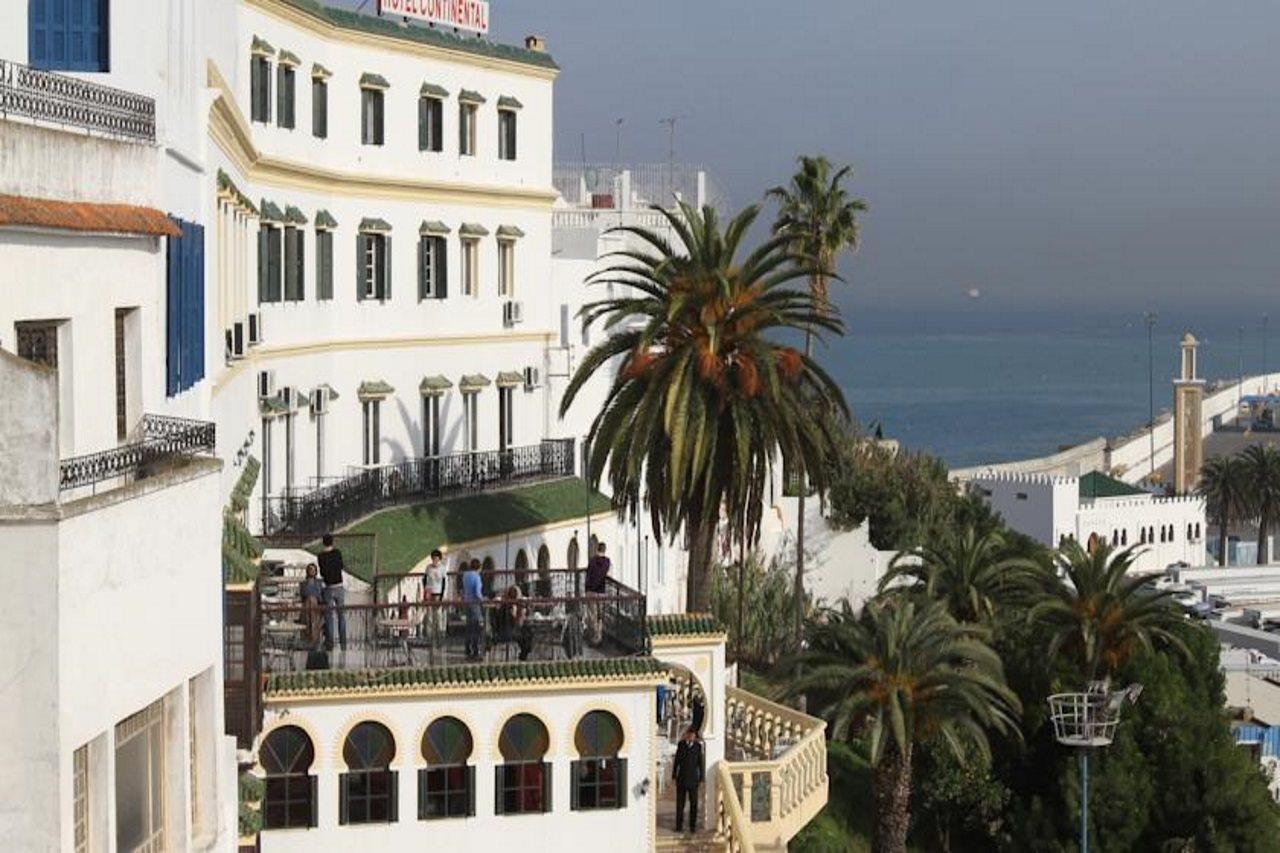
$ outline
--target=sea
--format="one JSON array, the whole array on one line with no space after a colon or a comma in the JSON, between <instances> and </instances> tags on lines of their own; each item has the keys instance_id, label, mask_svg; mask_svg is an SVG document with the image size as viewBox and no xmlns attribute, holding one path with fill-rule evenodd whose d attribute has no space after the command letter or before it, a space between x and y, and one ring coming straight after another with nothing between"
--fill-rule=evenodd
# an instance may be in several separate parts
<instances>
[{"instance_id":1,"label":"sea","mask_svg":"<svg viewBox=\"0 0 1280 853\"><path fill-rule=\"evenodd\" d=\"M1158 312L1151 334L1150 358L1144 313L1083 314L1069 311L997 313L967 306L947 311L844 311L848 332L844 337L827 341L815 354L843 389L855 418L870 430L879 425L886 437L898 439L905 448L930 452L954 468L1041 456L1100 436L1118 437L1146 424L1149 416L1149 375L1153 377L1154 407L1157 415L1172 406L1172 380L1178 370L1179 340L1189 330L1200 340L1200 372L1205 379L1234 379L1242 373L1253 374L1280 369L1280 330L1259 314L1200 311Z\"/></svg>"}]
</instances>

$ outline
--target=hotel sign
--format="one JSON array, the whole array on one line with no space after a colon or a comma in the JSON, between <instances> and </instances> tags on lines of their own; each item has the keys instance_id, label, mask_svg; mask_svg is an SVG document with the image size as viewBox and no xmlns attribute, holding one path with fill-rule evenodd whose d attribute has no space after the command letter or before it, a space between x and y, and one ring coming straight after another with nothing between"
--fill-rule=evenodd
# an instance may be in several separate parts
<instances>
[{"instance_id":1,"label":"hotel sign","mask_svg":"<svg viewBox=\"0 0 1280 853\"><path fill-rule=\"evenodd\" d=\"M483 33L487 33L489 28L489 3L485 0L378 0L378 14L413 18L435 24Z\"/></svg>"}]
</instances>

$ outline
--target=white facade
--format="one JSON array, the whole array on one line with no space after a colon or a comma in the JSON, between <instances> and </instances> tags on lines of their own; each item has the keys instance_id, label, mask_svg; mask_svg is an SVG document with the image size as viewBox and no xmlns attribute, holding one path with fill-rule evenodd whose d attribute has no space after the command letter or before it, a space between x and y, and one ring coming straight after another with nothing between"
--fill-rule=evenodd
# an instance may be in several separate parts
<instances>
[{"instance_id":1,"label":"white facade","mask_svg":"<svg viewBox=\"0 0 1280 853\"><path fill-rule=\"evenodd\" d=\"M1080 478L1017 474L973 478L969 483L1012 528L1050 547L1056 547L1065 539L1074 539L1086 547L1099 540L1118 548L1139 546L1133 569L1142 572L1160 572L1175 562L1195 566L1205 563L1205 537L1207 530L1203 500L1197 497L1160 497L1144 494L1089 498L1081 495Z\"/></svg>"}]
</instances>

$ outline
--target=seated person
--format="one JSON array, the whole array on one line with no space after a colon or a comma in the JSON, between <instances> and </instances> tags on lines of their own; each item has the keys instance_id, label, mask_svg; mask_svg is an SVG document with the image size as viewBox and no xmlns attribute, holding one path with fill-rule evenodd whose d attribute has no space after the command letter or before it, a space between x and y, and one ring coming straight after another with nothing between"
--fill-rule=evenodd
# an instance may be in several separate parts
<instances>
[{"instance_id":1,"label":"seated person","mask_svg":"<svg viewBox=\"0 0 1280 853\"><path fill-rule=\"evenodd\" d=\"M518 585L512 584L503 596L503 606L499 608L497 616L498 626L498 637L503 642L516 642L519 652L519 660L523 661L527 659L532 646L532 630L527 624L527 606L524 602L524 597Z\"/></svg>"},{"instance_id":2,"label":"seated person","mask_svg":"<svg viewBox=\"0 0 1280 853\"><path fill-rule=\"evenodd\" d=\"M304 635L309 649L318 646L321 640L324 608L322 603L323 586L318 576L317 564L309 564L306 568L306 576L299 588L299 594L302 604L302 621L305 627Z\"/></svg>"}]
</instances>

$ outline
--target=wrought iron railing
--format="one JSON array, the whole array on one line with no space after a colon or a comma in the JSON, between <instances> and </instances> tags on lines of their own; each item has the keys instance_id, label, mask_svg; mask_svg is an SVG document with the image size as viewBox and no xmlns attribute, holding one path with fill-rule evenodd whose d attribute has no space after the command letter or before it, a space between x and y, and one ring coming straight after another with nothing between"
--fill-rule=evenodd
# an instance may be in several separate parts
<instances>
[{"instance_id":1,"label":"wrought iron railing","mask_svg":"<svg viewBox=\"0 0 1280 853\"><path fill-rule=\"evenodd\" d=\"M156 134L155 102L152 98L53 72L41 70L0 58L0 115L11 115L62 124L108 135L154 143Z\"/></svg>"},{"instance_id":2,"label":"wrought iron railing","mask_svg":"<svg viewBox=\"0 0 1280 853\"><path fill-rule=\"evenodd\" d=\"M263 535L319 535L339 528L384 507L430 499L475 493L516 484L569 476L574 470L574 439L556 439L529 446L428 458L413 458L390 464L355 470L351 475L304 494L270 496L263 499Z\"/></svg>"},{"instance_id":3,"label":"wrought iron railing","mask_svg":"<svg viewBox=\"0 0 1280 853\"><path fill-rule=\"evenodd\" d=\"M91 487L106 481L142 479L158 467L182 457L213 454L215 450L216 430L214 423L166 416L144 415L139 428L139 440L112 449L62 460L60 464L60 491Z\"/></svg>"}]
</instances>

